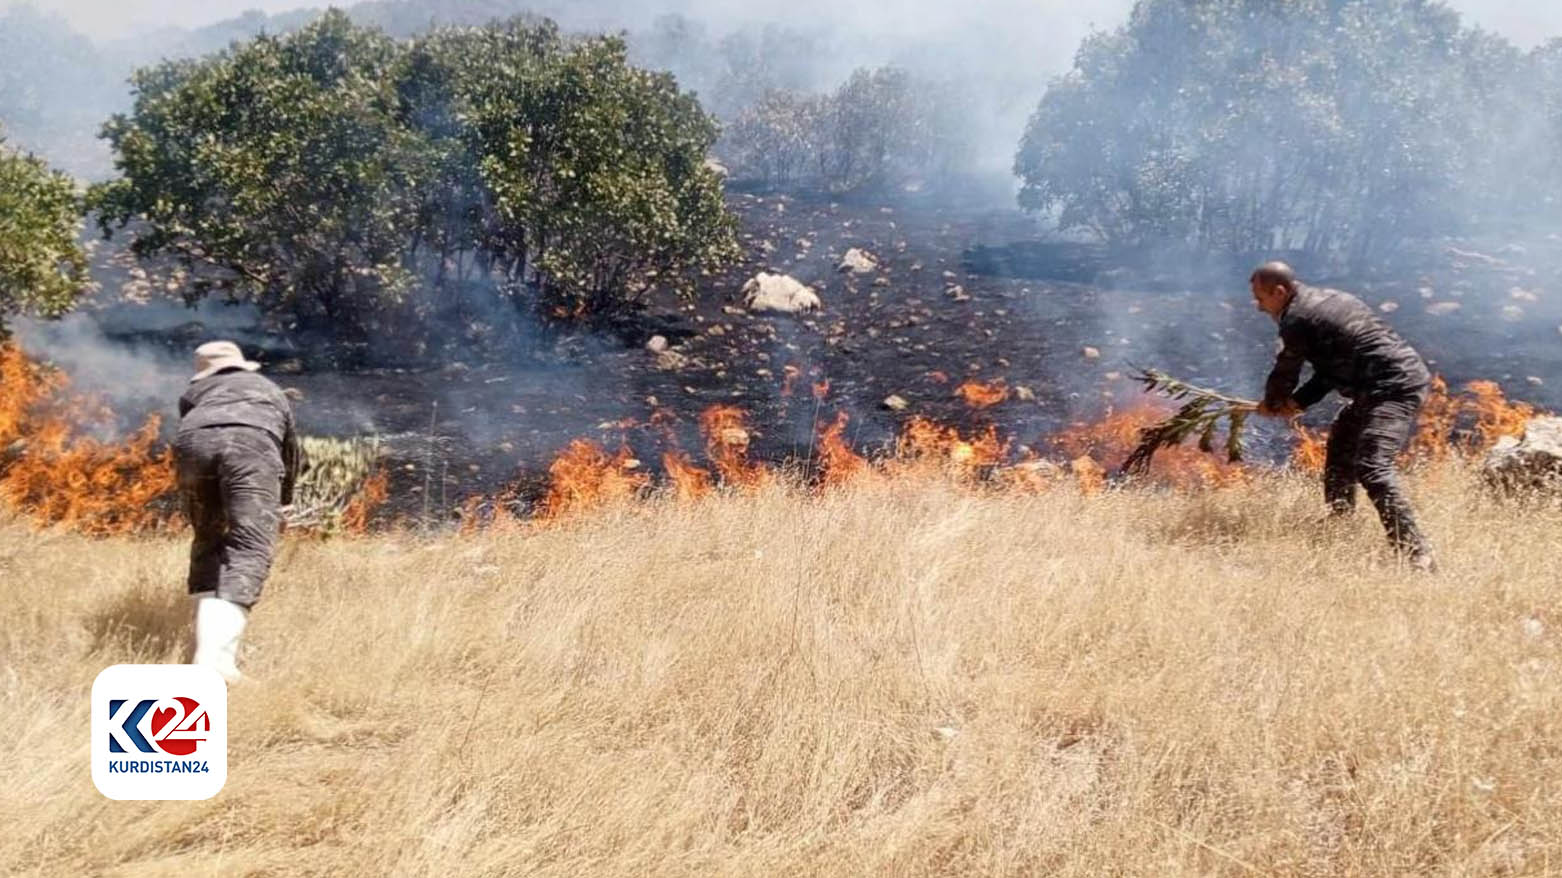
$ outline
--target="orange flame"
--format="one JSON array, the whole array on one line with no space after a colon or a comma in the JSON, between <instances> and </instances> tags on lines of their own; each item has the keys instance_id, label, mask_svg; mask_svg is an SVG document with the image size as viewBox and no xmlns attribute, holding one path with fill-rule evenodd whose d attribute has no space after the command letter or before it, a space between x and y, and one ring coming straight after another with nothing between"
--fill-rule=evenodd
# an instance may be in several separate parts
<instances>
[{"instance_id":1,"label":"orange flame","mask_svg":"<svg viewBox=\"0 0 1562 878\"><path fill-rule=\"evenodd\" d=\"M171 449L158 446L160 419L154 414L123 442L105 442L77 434L79 425L107 421L108 413L101 403L86 396L64 397L68 381L62 374L35 365L15 346L0 346L0 455L0 499L47 525L64 525L90 535L106 535L165 528L171 525L175 480Z\"/></svg>"},{"instance_id":2,"label":"orange flame","mask_svg":"<svg viewBox=\"0 0 1562 878\"><path fill-rule=\"evenodd\" d=\"M1460 405L1449 392L1446 382L1441 376L1434 376L1429 395L1419 414L1416 432L1410 443L1410 453L1413 457L1431 460L1443 459L1453 452L1451 443L1460 412Z\"/></svg>"},{"instance_id":3,"label":"orange flame","mask_svg":"<svg viewBox=\"0 0 1562 878\"><path fill-rule=\"evenodd\" d=\"M968 381L960 385L954 393L959 396L972 408L986 408L1002 402L1007 398L1008 389L1004 380L1000 379L994 382L988 383L973 381Z\"/></svg>"},{"instance_id":4,"label":"orange flame","mask_svg":"<svg viewBox=\"0 0 1562 878\"><path fill-rule=\"evenodd\" d=\"M825 485L840 485L867 471L868 461L854 452L842 438L849 416L844 412L840 412L833 423L823 428L819 435L819 446Z\"/></svg>"},{"instance_id":5,"label":"orange flame","mask_svg":"<svg viewBox=\"0 0 1562 878\"><path fill-rule=\"evenodd\" d=\"M956 428L939 425L919 415L907 421L896 443L897 456L907 461L940 461L968 471L997 465L1003 461L1008 449L1008 443L999 439L995 427L989 425L982 433L970 438L962 437Z\"/></svg>"},{"instance_id":6,"label":"orange flame","mask_svg":"<svg viewBox=\"0 0 1562 878\"><path fill-rule=\"evenodd\" d=\"M1534 407L1524 403L1510 403L1496 382L1479 380L1469 382L1466 386L1471 396L1466 405L1476 418L1475 431L1476 449L1483 452L1495 445L1499 439L1509 436L1522 436L1526 423L1537 414Z\"/></svg>"},{"instance_id":7,"label":"orange flame","mask_svg":"<svg viewBox=\"0 0 1562 878\"><path fill-rule=\"evenodd\" d=\"M1497 383L1489 381L1473 381L1466 384L1464 395L1456 396L1449 392L1446 382L1440 377L1434 377L1431 390L1418 418L1417 431L1411 442L1410 456L1426 460L1439 460L1458 453L1475 454L1486 452L1503 436L1521 436L1527 421L1536 415L1537 410L1529 404L1508 401ZM1468 432L1462 432L1462 425L1468 425Z\"/></svg>"},{"instance_id":8,"label":"orange flame","mask_svg":"<svg viewBox=\"0 0 1562 878\"><path fill-rule=\"evenodd\" d=\"M672 485L676 499L683 501L695 500L709 493L712 487L712 479L709 471L693 465L686 454L676 451L665 452L662 459L664 468Z\"/></svg>"},{"instance_id":9,"label":"orange flame","mask_svg":"<svg viewBox=\"0 0 1562 878\"><path fill-rule=\"evenodd\" d=\"M633 499L649 484L649 476L636 471L638 464L626 446L610 457L596 442L576 438L549 465L549 486L538 512L538 518L550 520Z\"/></svg>"},{"instance_id":10,"label":"orange flame","mask_svg":"<svg viewBox=\"0 0 1562 878\"><path fill-rule=\"evenodd\" d=\"M1087 495L1094 495L1100 493L1105 488L1106 478L1105 470L1090 455L1081 455L1070 461L1070 469L1081 491Z\"/></svg>"},{"instance_id":11,"label":"orange flame","mask_svg":"<svg viewBox=\"0 0 1562 878\"><path fill-rule=\"evenodd\" d=\"M341 526L346 532L360 534L367 531L369 522L374 512L388 499L389 491L388 474L382 467L366 478L344 509L341 518Z\"/></svg>"},{"instance_id":12,"label":"orange flame","mask_svg":"<svg viewBox=\"0 0 1562 878\"><path fill-rule=\"evenodd\" d=\"M748 459L748 451L751 438L743 411L733 406L718 404L706 409L700 416L700 428L706 439L707 453L724 483L744 487L755 487L766 482L770 474L763 466L751 463Z\"/></svg>"},{"instance_id":13,"label":"orange flame","mask_svg":"<svg viewBox=\"0 0 1562 878\"><path fill-rule=\"evenodd\" d=\"M1291 461L1293 466L1304 473L1313 474L1320 474L1325 467L1328 431L1315 431L1299 423L1293 423L1293 429L1297 438L1297 444L1292 454Z\"/></svg>"},{"instance_id":14,"label":"orange flame","mask_svg":"<svg viewBox=\"0 0 1562 878\"><path fill-rule=\"evenodd\" d=\"M1104 485L1104 473L1110 468L1118 467L1140 440L1141 431L1163 419L1167 413L1164 406L1151 402L1142 402L1123 411L1112 413L1094 423L1076 423L1055 437L1053 443L1074 460L1072 466L1084 491L1094 492ZM1152 481L1180 489L1195 489L1238 484L1248 480L1251 474L1239 463L1229 463L1223 458L1201 451L1193 444L1160 449L1152 464ZM1094 468L1084 466L1081 458L1090 458L1095 464Z\"/></svg>"}]
</instances>

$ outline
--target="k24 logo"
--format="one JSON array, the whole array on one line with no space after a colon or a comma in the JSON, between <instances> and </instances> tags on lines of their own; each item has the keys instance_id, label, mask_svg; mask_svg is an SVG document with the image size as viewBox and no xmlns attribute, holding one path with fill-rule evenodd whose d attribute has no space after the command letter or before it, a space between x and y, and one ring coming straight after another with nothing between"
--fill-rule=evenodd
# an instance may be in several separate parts
<instances>
[{"instance_id":1,"label":"k24 logo","mask_svg":"<svg viewBox=\"0 0 1562 878\"><path fill-rule=\"evenodd\" d=\"M91 698L91 767L93 782L106 797L117 800L192 800L212 798L225 786L227 772L227 683L210 667L191 665L123 665L106 667L93 683Z\"/></svg>"},{"instance_id":2,"label":"k24 logo","mask_svg":"<svg viewBox=\"0 0 1562 878\"><path fill-rule=\"evenodd\" d=\"M195 754L200 743L206 740L211 730L210 715L196 700L186 697L176 697L161 700L145 699L137 701L126 699L109 699L109 752L189 756Z\"/></svg>"}]
</instances>

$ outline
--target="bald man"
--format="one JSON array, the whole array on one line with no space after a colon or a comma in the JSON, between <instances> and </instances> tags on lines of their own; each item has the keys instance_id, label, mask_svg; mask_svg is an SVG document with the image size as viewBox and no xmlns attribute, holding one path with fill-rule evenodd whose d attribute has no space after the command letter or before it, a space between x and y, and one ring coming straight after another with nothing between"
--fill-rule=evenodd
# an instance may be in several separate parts
<instances>
[{"instance_id":1,"label":"bald man","mask_svg":"<svg viewBox=\"0 0 1562 878\"><path fill-rule=\"evenodd\" d=\"M1366 304L1345 292L1302 284L1285 262L1267 262L1249 276L1255 304L1277 322L1283 347L1267 380L1260 414L1287 417L1298 414L1333 391L1351 400L1335 420L1328 439L1324 477L1325 497L1333 514L1344 515L1355 509L1355 485L1362 484L1375 507L1392 544L1416 569L1434 570L1433 554L1419 528L1396 471L1396 457L1410 437L1429 389L1430 373L1422 357ZM1297 388L1303 362L1312 366L1311 379Z\"/></svg>"}]
</instances>

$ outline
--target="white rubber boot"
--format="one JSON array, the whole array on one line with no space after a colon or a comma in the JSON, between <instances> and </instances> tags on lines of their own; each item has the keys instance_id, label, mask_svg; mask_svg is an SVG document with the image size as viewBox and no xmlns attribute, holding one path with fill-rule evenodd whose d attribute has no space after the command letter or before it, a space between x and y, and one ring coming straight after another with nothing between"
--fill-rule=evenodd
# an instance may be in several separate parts
<instances>
[{"instance_id":1,"label":"white rubber boot","mask_svg":"<svg viewBox=\"0 0 1562 878\"><path fill-rule=\"evenodd\" d=\"M214 592L202 592L192 595L195 604L193 664L211 666L229 683L237 683L243 678L236 666L236 658L240 637L247 624L248 608L217 597Z\"/></svg>"}]
</instances>

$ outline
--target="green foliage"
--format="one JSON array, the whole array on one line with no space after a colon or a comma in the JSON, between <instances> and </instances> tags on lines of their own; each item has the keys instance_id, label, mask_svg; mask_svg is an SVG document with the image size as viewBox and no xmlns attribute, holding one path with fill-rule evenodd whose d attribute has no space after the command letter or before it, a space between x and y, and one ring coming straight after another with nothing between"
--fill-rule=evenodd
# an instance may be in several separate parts
<instances>
[{"instance_id":1,"label":"green foliage","mask_svg":"<svg viewBox=\"0 0 1562 878\"><path fill-rule=\"evenodd\" d=\"M1489 196L1501 157L1514 145L1512 119L1492 105L1493 96L1513 94L1527 60L1501 40L1461 28L1457 15L1439 3L1411 0L1139 0L1124 28L1087 38L1070 73L1051 84L1030 122L1016 156L1015 171L1022 179L1021 206L1055 214L1061 228L1086 230L1108 241L1132 244L1181 240L1233 252L1295 248L1361 260L1412 236L1454 231Z\"/></svg>"},{"instance_id":2,"label":"green foliage","mask_svg":"<svg viewBox=\"0 0 1562 878\"><path fill-rule=\"evenodd\" d=\"M429 54L452 58L460 135L468 147L450 178L483 189L487 217L481 224L481 249L508 282L534 290L549 312L603 314L634 304L653 281L691 293L693 273L736 257L735 222L723 205L720 176L706 165L706 153L718 134L716 125L691 96L680 93L672 76L637 69L628 63L625 45L617 38L595 38L564 45L551 27L450 33Z\"/></svg>"},{"instance_id":3,"label":"green foliage","mask_svg":"<svg viewBox=\"0 0 1562 878\"><path fill-rule=\"evenodd\" d=\"M723 142L738 176L775 185L819 184L838 190L893 183L912 178L943 175L959 168L970 152L970 141L963 135L971 128L952 89L917 79L900 68L857 69L832 95L815 95L783 90L770 90L738 116Z\"/></svg>"},{"instance_id":4,"label":"green foliage","mask_svg":"<svg viewBox=\"0 0 1562 878\"><path fill-rule=\"evenodd\" d=\"M105 126L123 176L92 191L105 231L132 225L138 256L174 255L190 273L192 297L217 289L350 341L425 331L445 316L490 320L493 303L602 314L633 305L650 282L673 283L736 254L732 220L723 208L719 177L703 165L716 126L669 77L632 68L616 38L566 42L550 23L438 30L412 42L397 42L334 11L288 37L263 36L201 61L167 63L136 73L136 108Z\"/></svg>"},{"instance_id":5,"label":"green foliage","mask_svg":"<svg viewBox=\"0 0 1562 878\"><path fill-rule=\"evenodd\" d=\"M408 175L392 115L395 95L388 85L398 57L395 44L378 34L354 29L343 15L333 14L284 39L264 36L202 61L169 62L135 73L136 102L131 114L114 116L103 131L115 152L122 177L92 190L91 202L105 231L137 220L132 247L139 257L175 256L190 273L189 297L200 297L215 287L269 310L289 312L308 326L331 325L350 335L372 331L372 316L404 295L409 282L397 256L411 212L405 197Z\"/></svg>"},{"instance_id":6,"label":"green foliage","mask_svg":"<svg viewBox=\"0 0 1562 878\"><path fill-rule=\"evenodd\" d=\"M81 222L81 206L76 187L70 176L50 169L40 159L8 149L0 138L0 336L4 335L7 316L23 311L47 317L58 316L68 311L87 286L87 262L77 237Z\"/></svg>"},{"instance_id":7,"label":"green foliage","mask_svg":"<svg viewBox=\"0 0 1562 878\"><path fill-rule=\"evenodd\" d=\"M1233 397L1208 389L1189 384L1160 371L1143 369L1133 376L1146 390L1184 403L1174 415L1141 430L1140 441L1125 460L1121 470L1128 475L1141 475L1147 471L1155 453L1161 449L1178 445L1196 435L1200 450L1210 454L1215 450L1215 435L1221 419L1227 421L1227 434L1224 449L1229 462L1239 462L1244 456L1242 433L1249 415L1257 409L1257 402Z\"/></svg>"}]
</instances>

